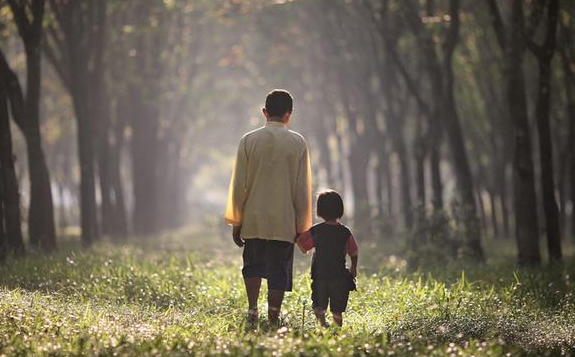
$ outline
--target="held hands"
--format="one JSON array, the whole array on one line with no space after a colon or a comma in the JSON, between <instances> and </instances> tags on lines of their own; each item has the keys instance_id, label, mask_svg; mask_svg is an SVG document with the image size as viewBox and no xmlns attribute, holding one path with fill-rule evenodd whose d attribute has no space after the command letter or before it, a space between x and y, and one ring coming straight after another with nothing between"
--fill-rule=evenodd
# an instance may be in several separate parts
<instances>
[{"instance_id":1,"label":"held hands","mask_svg":"<svg viewBox=\"0 0 575 357\"><path fill-rule=\"evenodd\" d=\"M350 266L349 271L354 278L357 277L357 266L352 266L354 265Z\"/></svg>"},{"instance_id":2,"label":"held hands","mask_svg":"<svg viewBox=\"0 0 575 357\"><path fill-rule=\"evenodd\" d=\"M241 226L235 226L233 227L232 238L233 240L236 245L241 248L241 246L242 248L245 244L244 240L240 237L241 230Z\"/></svg>"}]
</instances>

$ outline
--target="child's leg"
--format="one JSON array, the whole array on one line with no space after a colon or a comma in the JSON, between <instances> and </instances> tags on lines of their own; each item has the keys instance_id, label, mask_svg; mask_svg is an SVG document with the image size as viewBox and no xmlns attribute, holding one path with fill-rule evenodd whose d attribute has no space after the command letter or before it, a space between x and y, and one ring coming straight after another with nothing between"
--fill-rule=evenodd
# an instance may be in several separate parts
<instances>
[{"instance_id":1,"label":"child's leg","mask_svg":"<svg viewBox=\"0 0 575 357\"><path fill-rule=\"evenodd\" d=\"M335 323L340 327L342 327L343 322L343 318L342 313L333 313L332 311L332 314L334 322Z\"/></svg>"},{"instance_id":2,"label":"child's leg","mask_svg":"<svg viewBox=\"0 0 575 357\"><path fill-rule=\"evenodd\" d=\"M320 307L316 307L315 309L314 307L314 313L316 317L320 323L323 327L327 327L326 314L326 309L324 309Z\"/></svg>"},{"instance_id":3,"label":"child's leg","mask_svg":"<svg viewBox=\"0 0 575 357\"><path fill-rule=\"evenodd\" d=\"M330 287L330 308L333 317L334 323L341 327L343 323L343 318L342 314L346 309L348 301L349 296L349 292L346 280L334 281Z\"/></svg>"},{"instance_id":4,"label":"child's leg","mask_svg":"<svg viewBox=\"0 0 575 357\"><path fill-rule=\"evenodd\" d=\"M326 317L326 313L329 301L327 286L327 281L313 281L311 286L312 290L312 307L315 315L322 326L325 327L327 326Z\"/></svg>"}]
</instances>

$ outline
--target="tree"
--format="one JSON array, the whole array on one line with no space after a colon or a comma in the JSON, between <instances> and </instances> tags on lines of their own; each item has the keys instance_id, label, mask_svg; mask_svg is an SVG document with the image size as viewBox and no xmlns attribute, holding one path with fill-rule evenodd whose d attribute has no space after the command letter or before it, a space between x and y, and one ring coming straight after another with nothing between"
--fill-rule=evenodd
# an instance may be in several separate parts
<instances>
[{"instance_id":1,"label":"tree","mask_svg":"<svg viewBox=\"0 0 575 357\"><path fill-rule=\"evenodd\" d=\"M410 73L404 68L390 37L383 27L381 33L386 47L404 79L406 85L416 100L422 112L426 114L431 129L439 125L447 136L457 183L458 194L463 212L463 223L467 245L467 254L481 261L484 257L483 250L481 246L473 179L467 155L457 110L454 88L455 79L453 72L453 56L459 37L460 20L459 16L460 6L459 0L450 0L447 11L445 28L441 45L441 55L437 51L433 34L430 29L426 28L420 16L417 2L411 1L401 1L401 8L407 23L414 37L420 58L425 58L423 68L432 85L428 96L432 101L433 105L428 104L421 93ZM438 157L431 158L435 163L434 167L438 168ZM427 14L433 10L428 2ZM433 176L439 179L439 174L437 170ZM440 182L433 184L440 190ZM439 133L435 132L433 137L437 138ZM436 147L436 142L430 144Z\"/></svg>"},{"instance_id":2,"label":"tree","mask_svg":"<svg viewBox=\"0 0 575 357\"><path fill-rule=\"evenodd\" d=\"M546 227L548 249L551 260L558 260L562 259L561 240L561 233L559 223L559 212L555 196L555 184L553 162L553 149L550 126L551 86L552 71L551 63L554 56L556 45L556 38L559 10L559 0L549 0L547 7L547 22L546 35L543 44L539 45L531 41L527 44L537 59L539 67L539 80L536 113L537 129L539 140L539 154L541 169L541 180Z\"/></svg>"},{"instance_id":3,"label":"tree","mask_svg":"<svg viewBox=\"0 0 575 357\"><path fill-rule=\"evenodd\" d=\"M48 59L57 72L72 98L77 122L79 159L81 178L80 183L81 201L81 217L82 239L84 245L90 245L98 236L98 229L95 181L96 172L95 137L98 129L95 116L96 110L101 104L101 83L103 79L102 70L103 33L105 27L106 11L106 1L66 0L50 0L51 20L47 33L48 40L44 49Z\"/></svg>"},{"instance_id":4,"label":"tree","mask_svg":"<svg viewBox=\"0 0 575 357\"><path fill-rule=\"evenodd\" d=\"M508 27L504 24L496 0L487 0L491 15L492 26L496 34L497 41L503 53L504 59L504 79L506 83L506 94L509 113L513 123L514 142L513 159L513 178L514 208L516 220L516 240L518 249L519 263L527 265L540 264L539 234L536 193L535 189L533 159L531 137L528 118L524 73L524 56L527 44L526 40L529 36L526 30L523 8L523 0L511 0L511 19ZM531 13L536 14L541 9L536 9ZM533 28L532 23L528 27Z\"/></svg>"},{"instance_id":5,"label":"tree","mask_svg":"<svg viewBox=\"0 0 575 357\"><path fill-rule=\"evenodd\" d=\"M5 87L0 82L0 259L7 252L20 255L25 253L25 248L22 236L21 228L20 205L20 201L14 165L8 107L8 96Z\"/></svg>"},{"instance_id":6,"label":"tree","mask_svg":"<svg viewBox=\"0 0 575 357\"><path fill-rule=\"evenodd\" d=\"M30 242L47 250L53 250L56 246L56 238L52 197L49 174L42 146L39 118L40 110L41 50L43 33L42 26L45 4L44 0L28 0L24 1L10 0L8 2L12 11L19 34L24 44L26 56L26 94L24 95L19 84L18 79L9 67L4 55L1 56L0 75L4 80L6 89L8 93L13 118L25 137L27 147L30 189L30 199L28 223Z\"/></svg>"}]
</instances>

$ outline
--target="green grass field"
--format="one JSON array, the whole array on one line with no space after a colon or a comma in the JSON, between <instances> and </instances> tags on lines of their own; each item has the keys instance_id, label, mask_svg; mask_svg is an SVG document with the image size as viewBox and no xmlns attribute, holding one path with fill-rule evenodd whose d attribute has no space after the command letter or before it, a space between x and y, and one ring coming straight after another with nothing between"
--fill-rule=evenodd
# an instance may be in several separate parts
<instances>
[{"instance_id":1,"label":"green grass field","mask_svg":"<svg viewBox=\"0 0 575 357\"><path fill-rule=\"evenodd\" d=\"M516 270L511 257L506 263L504 254L488 266L438 267L426 272L408 272L403 260L382 253L382 248L364 242L360 262L359 291L352 294L343 329L320 329L315 323L311 309L308 269L309 258L297 253L294 291L287 295L282 314L283 326L279 331L268 329L265 322L265 299L260 299L261 323L258 331L248 331L244 323L245 300L240 270L240 251L221 238L194 232L181 232L118 245L103 242L88 250L81 250L73 240L63 243L60 252L49 256L31 255L25 259L11 260L0 266L0 356L40 355L47 356L78 356L85 355L122 356L191 355L323 355L346 356L354 355L435 356L575 355L575 305L574 288L575 266L570 258L561 266L547 266L538 270Z\"/></svg>"}]
</instances>

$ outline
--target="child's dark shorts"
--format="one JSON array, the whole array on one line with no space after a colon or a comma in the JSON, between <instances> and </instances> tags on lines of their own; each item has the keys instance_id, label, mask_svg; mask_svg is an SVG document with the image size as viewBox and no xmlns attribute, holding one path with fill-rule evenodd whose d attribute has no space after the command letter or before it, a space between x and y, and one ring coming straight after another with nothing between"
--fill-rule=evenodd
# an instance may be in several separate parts
<instances>
[{"instance_id":1,"label":"child's dark shorts","mask_svg":"<svg viewBox=\"0 0 575 357\"><path fill-rule=\"evenodd\" d=\"M320 280L318 279L312 281L312 308L319 308L326 310L329 302L330 311L333 313L341 313L346 310L349 294L349 282L345 278L341 279Z\"/></svg>"},{"instance_id":2,"label":"child's dark shorts","mask_svg":"<svg viewBox=\"0 0 575 357\"><path fill-rule=\"evenodd\" d=\"M244 278L258 277L267 279L268 286L268 290L273 290L292 291L292 277L293 265L294 245L290 242L252 238L245 240L245 245L243 251L243 264L242 273Z\"/></svg>"}]
</instances>

